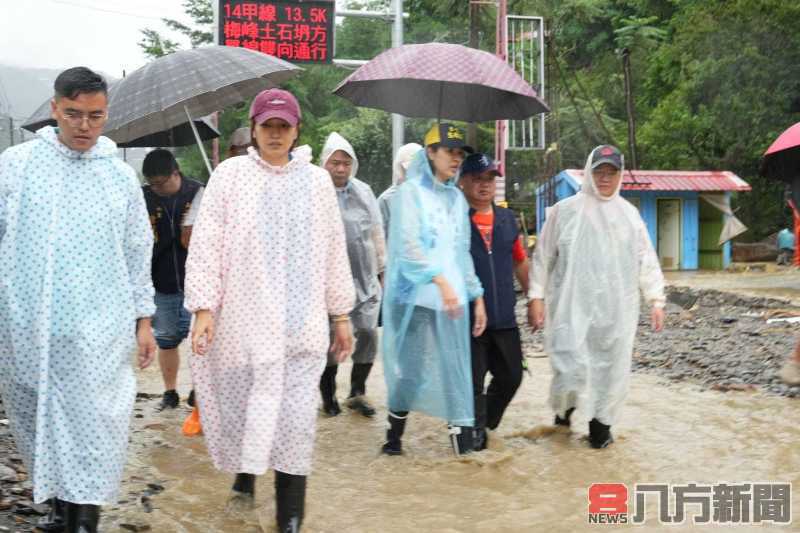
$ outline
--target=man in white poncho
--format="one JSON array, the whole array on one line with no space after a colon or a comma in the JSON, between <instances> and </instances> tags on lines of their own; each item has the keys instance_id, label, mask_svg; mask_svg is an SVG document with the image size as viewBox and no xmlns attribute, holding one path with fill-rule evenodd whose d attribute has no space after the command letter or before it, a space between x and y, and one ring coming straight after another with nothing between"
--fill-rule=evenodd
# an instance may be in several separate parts
<instances>
[{"instance_id":1,"label":"man in white poncho","mask_svg":"<svg viewBox=\"0 0 800 533\"><path fill-rule=\"evenodd\" d=\"M352 356L351 387L346 406L366 417L374 416L375 410L366 398L366 381L372 368L377 351L377 324L382 292L379 277L383 273L385 262L385 248L382 222L376 198L369 185L355 177L358 171L358 159L351 144L337 132L332 132L327 139L320 156L320 164L331 176L335 189L346 236L347 251L356 291L356 304L350 315L355 337L355 348ZM329 354L327 365L319 383L324 412L333 417L341 413L336 397L336 376L339 363Z\"/></svg>"},{"instance_id":2,"label":"man in white poncho","mask_svg":"<svg viewBox=\"0 0 800 533\"><path fill-rule=\"evenodd\" d=\"M594 149L587 159L580 193L552 206L538 241L531 267L529 322L534 329L545 327L545 350L549 354L554 376L551 386L550 403L556 414L556 424L568 426L574 410L589 419L590 442L593 448L604 448L613 441L610 430L617 420L628 390L633 344L638 322L641 295L651 307L652 328L657 332L663 328L665 299L663 276L644 223L635 207L619 195L625 162L621 153L616 147L604 145Z\"/></svg>"},{"instance_id":3,"label":"man in white poncho","mask_svg":"<svg viewBox=\"0 0 800 533\"><path fill-rule=\"evenodd\" d=\"M55 80L51 114L59 126L40 128L35 139L8 149L0 155L0 391L14 439L31 479L36 503L50 499L52 511L46 526L50 530L90 533L97 531L99 505L116 502L125 459L136 386L130 356L138 343L140 367L148 366L156 353L150 318L155 310L150 272L153 240L144 199L134 170L118 158L115 142L100 136L108 115L107 87L102 77L82 66L63 71Z\"/></svg>"}]
</instances>

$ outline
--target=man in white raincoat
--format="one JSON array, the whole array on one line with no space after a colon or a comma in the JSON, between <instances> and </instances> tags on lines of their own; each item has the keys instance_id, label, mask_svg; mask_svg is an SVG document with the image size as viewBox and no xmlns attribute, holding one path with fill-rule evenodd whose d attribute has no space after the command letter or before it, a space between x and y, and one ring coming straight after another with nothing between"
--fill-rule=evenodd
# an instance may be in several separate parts
<instances>
[{"instance_id":1,"label":"man in white raincoat","mask_svg":"<svg viewBox=\"0 0 800 533\"><path fill-rule=\"evenodd\" d=\"M376 411L365 398L367 378L372 368L377 351L377 324L381 301L381 286L379 278L383 272L385 264L385 247L382 223L377 201L370 186L355 177L358 171L358 159L351 144L337 132L331 132L321 152L320 165L330 173L336 191L338 203L345 229L348 255L356 291L356 304L350 315L355 337L355 348L352 355L351 388L347 403L348 407L367 417L373 417ZM330 416L338 415L340 410L336 397L336 377L338 364L333 355L329 354L327 366L320 380L320 387L324 412Z\"/></svg>"},{"instance_id":2,"label":"man in white raincoat","mask_svg":"<svg viewBox=\"0 0 800 533\"><path fill-rule=\"evenodd\" d=\"M383 192L378 198L378 203L383 223L385 237L388 239L390 218L391 217L390 206L390 201L397 191L398 187L405 181L408 168L415 154L422 150L422 146L416 143L409 143L399 148L393 162L392 173L392 185Z\"/></svg>"},{"instance_id":3,"label":"man in white raincoat","mask_svg":"<svg viewBox=\"0 0 800 533\"><path fill-rule=\"evenodd\" d=\"M36 503L51 499L50 528L66 523L66 532L96 532L100 505L115 502L125 460L129 423L135 397L135 382L130 357L138 342L140 367L148 366L156 352L149 319L155 310L150 272L153 239L143 196L135 172L117 157L116 144L100 135L107 118L107 91L104 79L90 70L80 66L63 72L56 78L52 114L59 126L39 129L36 139L6 150L0 157L0 389L14 438L31 478Z\"/></svg>"},{"instance_id":4,"label":"man in white raincoat","mask_svg":"<svg viewBox=\"0 0 800 533\"><path fill-rule=\"evenodd\" d=\"M633 344L638 322L641 294L651 308L652 327L657 332L663 328L665 299L663 277L645 225L636 208L619 194L624 166L622 153L615 147L604 145L594 149L587 159L581 189L578 194L559 202L551 208L537 244L531 268L529 320L534 329L545 327L545 349L549 355L554 374L551 386L550 403L556 414L556 424L568 426L574 410L589 419L590 442L593 448L604 448L613 441L610 430L617 420L628 390Z\"/></svg>"}]
</instances>

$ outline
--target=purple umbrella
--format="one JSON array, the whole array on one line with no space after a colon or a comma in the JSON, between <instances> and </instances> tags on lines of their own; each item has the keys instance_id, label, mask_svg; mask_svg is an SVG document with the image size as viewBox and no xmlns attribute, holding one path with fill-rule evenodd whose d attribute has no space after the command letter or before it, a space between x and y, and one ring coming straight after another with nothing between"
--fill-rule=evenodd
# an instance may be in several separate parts
<instances>
[{"instance_id":1,"label":"purple umbrella","mask_svg":"<svg viewBox=\"0 0 800 533\"><path fill-rule=\"evenodd\" d=\"M359 106L379 109L408 116L477 122L508 119L522 119L550 110L533 89L510 65L490 53L454 44L429 43L399 46L381 53L347 77L333 92Z\"/></svg>"}]
</instances>

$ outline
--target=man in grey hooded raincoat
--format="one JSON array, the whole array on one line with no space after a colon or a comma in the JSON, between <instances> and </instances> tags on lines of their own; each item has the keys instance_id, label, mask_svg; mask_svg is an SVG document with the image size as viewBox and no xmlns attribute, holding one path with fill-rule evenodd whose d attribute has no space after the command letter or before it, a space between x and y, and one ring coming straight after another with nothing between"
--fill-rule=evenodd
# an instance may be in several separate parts
<instances>
[{"instance_id":1,"label":"man in grey hooded raincoat","mask_svg":"<svg viewBox=\"0 0 800 533\"><path fill-rule=\"evenodd\" d=\"M385 267L385 243L382 221L377 201L370 186L355 177L358 170L358 160L351 144L338 133L332 132L327 139L320 156L320 165L329 172L333 180L345 229L348 255L356 289L356 305L350 315L356 341L352 357L351 388L346 406L369 418L376 413L365 397L367 378L371 370L377 351L377 325L382 293L380 278ZM335 360L329 357L328 365L321 378L320 385L324 412L330 416L337 416L341 411L336 398L336 377L338 366Z\"/></svg>"}]
</instances>

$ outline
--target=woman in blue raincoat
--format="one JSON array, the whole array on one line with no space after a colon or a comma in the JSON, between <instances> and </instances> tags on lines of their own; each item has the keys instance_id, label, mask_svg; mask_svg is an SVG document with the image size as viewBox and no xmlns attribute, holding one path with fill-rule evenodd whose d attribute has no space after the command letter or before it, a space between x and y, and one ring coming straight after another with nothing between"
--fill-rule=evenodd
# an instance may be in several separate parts
<instances>
[{"instance_id":1,"label":"woman in blue raincoat","mask_svg":"<svg viewBox=\"0 0 800 533\"><path fill-rule=\"evenodd\" d=\"M474 335L481 335L486 323L482 287L476 275L469 251L470 233L467 204L454 179L466 150L463 133L449 124L442 123L433 126L425 138L425 148L415 155L407 171L407 180L392 198L386 283L383 309L384 325L383 342L384 372L388 390L389 428L382 452L391 455L402 454L401 440L409 411L418 411L446 420L450 426L451 439L456 455L470 450L469 432L460 429L473 426L474 418L471 390L470 327L469 301L474 301Z\"/></svg>"}]
</instances>

